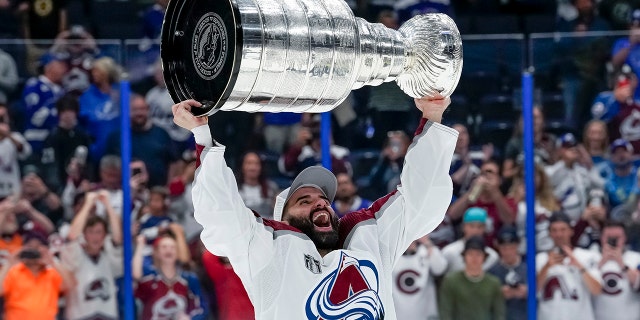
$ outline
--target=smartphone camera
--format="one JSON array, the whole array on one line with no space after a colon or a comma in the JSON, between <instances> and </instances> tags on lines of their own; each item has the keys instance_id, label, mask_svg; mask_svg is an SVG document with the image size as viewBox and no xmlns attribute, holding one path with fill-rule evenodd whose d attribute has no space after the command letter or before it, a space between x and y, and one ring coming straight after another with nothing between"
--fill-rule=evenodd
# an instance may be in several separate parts
<instances>
[{"instance_id":1,"label":"smartphone camera","mask_svg":"<svg viewBox=\"0 0 640 320\"><path fill-rule=\"evenodd\" d=\"M618 238L616 237L609 237L607 240L607 244L612 247L617 247Z\"/></svg>"},{"instance_id":2,"label":"smartphone camera","mask_svg":"<svg viewBox=\"0 0 640 320\"><path fill-rule=\"evenodd\" d=\"M41 258L41 254L38 250L34 249L25 249L20 252L19 257L22 260L28 259L33 260L39 259Z\"/></svg>"}]
</instances>

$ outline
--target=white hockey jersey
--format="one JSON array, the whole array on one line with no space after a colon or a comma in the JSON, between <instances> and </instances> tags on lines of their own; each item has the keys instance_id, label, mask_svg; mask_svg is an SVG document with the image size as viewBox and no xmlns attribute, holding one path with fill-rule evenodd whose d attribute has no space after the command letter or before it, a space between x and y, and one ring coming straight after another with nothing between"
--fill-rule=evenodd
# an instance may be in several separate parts
<instances>
[{"instance_id":1,"label":"white hockey jersey","mask_svg":"<svg viewBox=\"0 0 640 320\"><path fill-rule=\"evenodd\" d=\"M640 306L640 294L634 289L638 284L631 284L626 274L616 262L609 260L603 264L600 268L603 280L603 289L600 295L593 297L593 302L596 320L606 320L610 319L623 320L636 320L639 318ZM624 252L622 259L625 265L633 269L637 268L640 264L640 253L628 250ZM602 257L599 254L598 258Z\"/></svg>"},{"instance_id":2,"label":"white hockey jersey","mask_svg":"<svg viewBox=\"0 0 640 320\"><path fill-rule=\"evenodd\" d=\"M198 153L197 170L192 193L196 219L204 228L201 237L206 248L215 255L228 257L235 271L241 279L254 306L257 319L396 319L392 295L392 271L395 263L412 241L432 231L442 220L452 197L452 184L448 171L458 134L455 130L423 119L415 137L406 155L400 185L397 190L378 200L368 208L348 214L339 220L340 248L322 257L311 240L298 230L280 222L259 218L244 205L238 192L234 175L224 162L224 146L213 146L208 127L202 126L194 129Z\"/></svg>"},{"instance_id":3,"label":"white hockey jersey","mask_svg":"<svg viewBox=\"0 0 640 320\"><path fill-rule=\"evenodd\" d=\"M567 257L562 265L554 265L548 270L546 279L540 288L538 288L538 300L539 304L538 313L538 319L551 320L594 320L594 314L591 299L591 295L578 268L568 265L570 259ZM577 260L584 266L586 270L593 278L602 283L602 278L597 266L599 260L596 252L591 251L579 248L574 248L573 253ZM536 255L536 271L539 272L548 261L548 252L542 252Z\"/></svg>"},{"instance_id":4,"label":"white hockey jersey","mask_svg":"<svg viewBox=\"0 0 640 320\"><path fill-rule=\"evenodd\" d=\"M447 261L437 247L433 247L430 256L427 248L421 245L417 249L414 255L404 255L400 257L393 271L393 295L396 313L398 319L407 320L431 320L438 319L438 308L436 290L436 286L434 276L440 276L447 270Z\"/></svg>"}]
</instances>

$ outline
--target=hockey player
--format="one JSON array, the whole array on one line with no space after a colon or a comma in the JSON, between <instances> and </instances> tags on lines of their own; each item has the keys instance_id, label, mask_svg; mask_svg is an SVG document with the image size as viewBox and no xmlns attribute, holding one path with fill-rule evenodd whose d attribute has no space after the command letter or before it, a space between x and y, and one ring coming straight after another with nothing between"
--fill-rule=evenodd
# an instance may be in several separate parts
<instances>
[{"instance_id":1,"label":"hockey player","mask_svg":"<svg viewBox=\"0 0 640 320\"><path fill-rule=\"evenodd\" d=\"M416 105L422 112L423 118L405 158L404 168L397 189L373 203L369 208L349 213L339 220L331 206L337 187L336 177L329 171L317 166L307 168L296 177L291 186L277 196L272 220L262 219L244 205L238 192L234 176L224 161L224 147L212 139L206 117L195 117L188 111L201 105L192 99L172 106L175 123L193 132L197 143L198 165L192 193L196 219L204 228L201 237L205 246L215 255L228 257L234 269L241 279L254 306L257 319L396 319L392 296L392 270L395 262L412 242L430 232L442 221L452 195L452 184L448 172L458 135L456 131L439 123L450 99L416 99Z\"/></svg>"}]
</instances>

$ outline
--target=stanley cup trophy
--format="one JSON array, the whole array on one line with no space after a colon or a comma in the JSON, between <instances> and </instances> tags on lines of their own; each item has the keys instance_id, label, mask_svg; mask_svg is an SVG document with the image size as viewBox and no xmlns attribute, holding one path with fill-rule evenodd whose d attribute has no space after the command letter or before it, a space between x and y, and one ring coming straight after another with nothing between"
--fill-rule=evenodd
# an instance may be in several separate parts
<instances>
[{"instance_id":1,"label":"stanley cup trophy","mask_svg":"<svg viewBox=\"0 0 640 320\"><path fill-rule=\"evenodd\" d=\"M168 6L162 32L161 54L167 87L174 101L194 99L202 103L204 108L191 109L195 115L210 115L219 110L231 110L251 112L324 112L333 109L347 97L351 90L367 85L379 85L384 82L396 80L400 88L412 98L450 96L459 81L462 65L462 47L460 34L453 20L443 14L428 14L415 17L404 24L398 31L357 18L343 0L171 0Z\"/></svg>"}]
</instances>

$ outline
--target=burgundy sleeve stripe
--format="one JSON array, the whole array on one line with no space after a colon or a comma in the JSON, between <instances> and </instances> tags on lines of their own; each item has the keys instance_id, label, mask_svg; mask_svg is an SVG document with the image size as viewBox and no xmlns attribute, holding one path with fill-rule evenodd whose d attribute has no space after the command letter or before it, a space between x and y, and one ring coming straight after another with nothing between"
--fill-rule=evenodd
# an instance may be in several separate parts
<instances>
[{"instance_id":1,"label":"burgundy sleeve stripe","mask_svg":"<svg viewBox=\"0 0 640 320\"><path fill-rule=\"evenodd\" d=\"M388 202L391 197L397 193L397 190L392 191L392 192L377 200L368 208L363 209L356 211L351 212L344 216L339 220L339 247L342 248L346 239L356 225L362 222L367 220L374 219L377 212Z\"/></svg>"},{"instance_id":2,"label":"burgundy sleeve stripe","mask_svg":"<svg viewBox=\"0 0 640 320\"><path fill-rule=\"evenodd\" d=\"M198 169L199 168L201 164L201 159L200 161L201 154L205 147L201 145L197 144L196 145L196 169Z\"/></svg>"},{"instance_id":3,"label":"burgundy sleeve stripe","mask_svg":"<svg viewBox=\"0 0 640 320\"><path fill-rule=\"evenodd\" d=\"M423 118L421 118L419 125L415 132L415 136L416 136L420 135L423 131L426 124L428 120L429 119Z\"/></svg>"},{"instance_id":4,"label":"burgundy sleeve stripe","mask_svg":"<svg viewBox=\"0 0 640 320\"><path fill-rule=\"evenodd\" d=\"M300 230L287 224L278 221L266 219L262 219L262 223L266 226L271 228L275 231L285 230L299 233L303 233Z\"/></svg>"}]
</instances>

